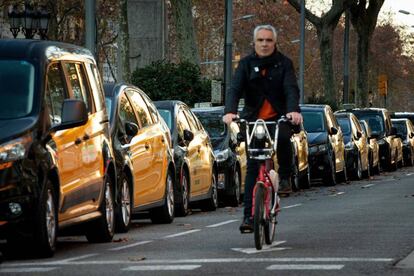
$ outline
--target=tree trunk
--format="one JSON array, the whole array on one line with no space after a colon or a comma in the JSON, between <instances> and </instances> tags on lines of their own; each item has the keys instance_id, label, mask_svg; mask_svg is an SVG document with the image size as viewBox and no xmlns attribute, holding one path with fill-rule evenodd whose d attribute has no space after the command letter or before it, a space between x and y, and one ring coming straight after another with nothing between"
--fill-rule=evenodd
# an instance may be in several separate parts
<instances>
[{"instance_id":1,"label":"tree trunk","mask_svg":"<svg viewBox=\"0 0 414 276\"><path fill-rule=\"evenodd\" d=\"M356 102L358 106L367 107L368 85L368 71L369 53L370 37L367 35L363 35L358 39L358 43L357 68L357 73L358 71L357 80Z\"/></svg>"},{"instance_id":2,"label":"tree trunk","mask_svg":"<svg viewBox=\"0 0 414 276\"><path fill-rule=\"evenodd\" d=\"M171 0L171 4L173 16L175 24L178 53L178 57L181 62L186 61L199 65L200 61L196 42L196 38L193 20L192 11L192 0Z\"/></svg>"},{"instance_id":3,"label":"tree trunk","mask_svg":"<svg viewBox=\"0 0 414 276\"><path fill-rule=\"evenodd\" d=\"M321 60L321 67L323 79L324 89L324 97L327 103L331 105L337 105L336 100L336 94L334 74L333 65L333 51L332 49L333 31L331 28L325 26L324 28L318 29L317 33L318 35L320 52Z\"/></svg>"},{"instance_id":4,"label":"tree trunk","mask_svg":"<svg viewBox=\"0 0 414 276\"><path fill-rule=\"evenodd\" d=\"M120 6L119 29L119 36L118 41L119 39L118 48L119 54L118 58L119 62L118 67L117 81L121 81L130 82L131 78L130 64L129 53L129 29L128 25L127 0L120 0Z\"/></svg>"}]
</instances>

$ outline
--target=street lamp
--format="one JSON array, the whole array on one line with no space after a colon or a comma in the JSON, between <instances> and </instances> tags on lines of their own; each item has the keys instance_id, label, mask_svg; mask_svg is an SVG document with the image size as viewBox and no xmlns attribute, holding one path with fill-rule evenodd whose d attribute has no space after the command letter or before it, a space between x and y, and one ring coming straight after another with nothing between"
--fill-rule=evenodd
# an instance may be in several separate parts
<instances>
[{"instance_id":1,"label":"street lamp","mask_svg":"<svg viewBox=\"0 0 414 276\"><path fill-rule=\"evenodd\" d=\"M47 11L45 6L39 6L36 10L29 4L24 4L24 10L20 11L19 10L16 5L10 6L9 9L8 15L10 22L10 29L15 39L21 30L27 39L32 39L37 31L42 39L47 39L47 33L50 16L50 13Z\"/></svg>"}]
</instances>

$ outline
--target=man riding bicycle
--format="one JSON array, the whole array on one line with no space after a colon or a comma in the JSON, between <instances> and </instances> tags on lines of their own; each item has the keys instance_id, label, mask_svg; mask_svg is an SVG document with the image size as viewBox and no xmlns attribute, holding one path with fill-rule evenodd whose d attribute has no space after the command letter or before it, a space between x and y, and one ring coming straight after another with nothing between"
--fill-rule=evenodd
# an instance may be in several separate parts
<instances>
[{"instance_id":1,"label":"man riding bicycle","mask_svg":"<svg viewBox=\"0 0 414 276\"><path fill-rule=\"evenodd\" d=\"M222 120L229 125L237 115L239 99L244 97L246 103L240 116L248 121L254 121L258 119L269 121L275 121L283 115L290 119L291 124L299 125L303 119L300 113L299 100L299 91L293 66L292 61L277 50L276 45L277 33L274 27L270 25L259 25L254 30L253 36L254 42L254 52L241 60L233 78L231 86L226 92L225 113ZM292 127L287 124L281 124L279 130L277 153L280 180L278 193L287 194L291 193L292 158L286 158L293 155L290 139L292 132ZM244 218L240 228L240 232L253 232L253 221L251 217L252 199L252 194L259 168L259 164L257 160L248 159L245 183L244 204Z\"/></svg>"}]
</instances>

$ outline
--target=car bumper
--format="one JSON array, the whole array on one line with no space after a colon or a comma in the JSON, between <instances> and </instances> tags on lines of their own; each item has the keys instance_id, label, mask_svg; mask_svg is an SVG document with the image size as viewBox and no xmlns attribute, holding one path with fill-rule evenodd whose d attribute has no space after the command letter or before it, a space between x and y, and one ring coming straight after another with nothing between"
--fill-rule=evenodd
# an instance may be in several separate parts
<instances>
[{"instance_id":1,"label":"car bumper","mask_svg":"<svg viewBox=\"0 0 414 276\"><path fill-rule=\"evenodd\" d=\"M329 159L328 152L322 152L324 153L317 152L319 153L309 154L308 158L309 166L310 164L311 176L313 178L319 178L323 176L324 172L330 165Z\"/></svg>"},{"instance_id":2,"label":"car bumper","mask_svg":"<svg viewBox=\"0 0 414 276\"><path fill-rule=\"evenodd\" d=\"M220 195L230 195L232 192L232 186L234 182L233 180L234 176L234 162L233 162L229 160L222 162L218 162L217 165L218 170L217 171L217 186L219 194Z\"/></svg>"}]
</instances>

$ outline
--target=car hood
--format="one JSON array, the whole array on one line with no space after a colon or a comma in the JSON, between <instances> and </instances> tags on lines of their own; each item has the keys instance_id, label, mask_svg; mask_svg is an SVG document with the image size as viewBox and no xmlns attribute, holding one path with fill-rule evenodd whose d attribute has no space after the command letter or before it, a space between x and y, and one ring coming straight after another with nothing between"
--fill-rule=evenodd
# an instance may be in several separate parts
<instances>
[{"instance_id":1,"label":"car hood","mask_svg":"<svg viewBox=\"0 0 414 276\"><path fill-rule=\"evenodd\" d=\"M343 134L344 144L346 144L350 142L351 140L351 134Z\"/></svg>"},{"instance_id":2,"label":"car hood","mask_svg":"<svg viewBox=\"0 0 414 276\"><path fill-rule=\"evenodd\" d=\"M311 147L311 145L315 145L319 144L326 143L327 139L327 135L328 136L326 132L311 132L313 133L308 133L308 143Z\"/></svg>"},{"instance_id":3,"label":"car hood","mask_svg":"<svg viewBox=\"0 0 414 276\"><path fill-rule=\"evenodd\" d=\"M225 147L226 141L228 144L228 140L226 136L220 136L218 137L212 137L211 140L212 145L214 150L221 150L225 148L226 146Z\"/></svg>"},{"instance_id":4,"label":"car hood","mask_svg":"<svg viewBox=\"0 0 414 276\"><path fill-rule=\"evenodd\" d=\"M33 127L36 122L35 118L31 117L24 117L26 118L22 118L10 120L0 120L0 144L21 135Z\"/></svg>"}]
</instances>

